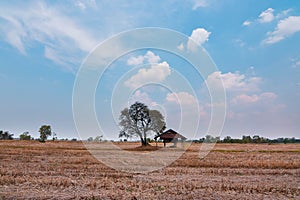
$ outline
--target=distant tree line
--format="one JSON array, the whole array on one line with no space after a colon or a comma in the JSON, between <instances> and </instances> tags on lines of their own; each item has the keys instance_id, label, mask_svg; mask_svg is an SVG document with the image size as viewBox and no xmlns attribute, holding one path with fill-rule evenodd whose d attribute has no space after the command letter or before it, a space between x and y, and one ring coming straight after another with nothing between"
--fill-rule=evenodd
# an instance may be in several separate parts
<instances>
[{"instance_id":1,"label":"distant tree line","mask_svg":"<svg viewBox=\"0 0 300 200\"><path fill-rule=\"evenodd\" d=\"M41 142L45 142L45 139L46 141L49 135L50 137L52 133L51 129L51 126L49 125L42 125L39 130L40 136L40 138L38 140ZM11 140L15 139L13 137L14 134L10 134L9 131L6 131L0 130L0 140ZM19 139L22 140L34 140L34 138L28 133L30 132L23 132L23 133L19 135ZM55 133L53 133L53 140L57 139Z\"/></svg>"},{"instance_id":2,"label":"distant tree line","mask_svg":"<svg viewBox=\"0 0 300 200\"><path fill-rule=\"evenodd\" d=\"M285 143L283 144L292 143L300 143L300 139L296 139L295 137L289 138L283 138L271 139L259 136L260 135L255 135L252 137L248 135L243 135L241 139L233 138L229 137L231 136L227 136L223 139L220 139L220 137L214 137L210 135L206 135L205 137L201 138L198 140L193 140L193 142L198 143L239 143L241 144L254 143L258 144L263 143Z\"/></svg>"},{"instance_id":3,"label":"distant tree line","mask_svg":"<svg viewBox=\"0 0 300 200\"><path fill-rule=\"evenodd\" d=\"M288 144L289 143L300 143L300 139L296 139L295 137L289 138L283 138L283 137L275 139L271 139L257 135L255 135L252 137L249 135L243 135L241 139L235 138L230 137L232 136L227 136L222 139L219 137L215 137L210 135L206 135L206 136L197 140L188 140L188 141L196 143L238 143L243 144L252 143L256 144L265 143L273 144L280 143ZM57 140L56 133L52 132L51 130L51 126L49 125L42 125L39 130L40 134L40 138L36 139L41 142L45 142L49 136L53 135L52 141ZM6 131L0 130L0 140L11 140L15 139L12 134L8 131ZM23 132L23 133L19 135L19 139L22 140L34 140L34 138L28 133L30 132ZM90 141L99 142L103 141L103 135L99 135L94 138L92 137L88 138L87 141ZM78 139L74 138L69 141L78 141L76 140ZM148 138L147 137L148 143L152 141ZM64 140L68 141L68 139L61 139ZM126 141L128 140L123 140Z\"/></svg>"}]
</instances>

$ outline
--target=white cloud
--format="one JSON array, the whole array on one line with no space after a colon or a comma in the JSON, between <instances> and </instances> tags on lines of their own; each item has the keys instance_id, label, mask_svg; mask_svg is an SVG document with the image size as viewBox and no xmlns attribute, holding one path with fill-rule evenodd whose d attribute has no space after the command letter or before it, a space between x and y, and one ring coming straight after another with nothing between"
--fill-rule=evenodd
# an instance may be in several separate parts
<instances>
[{"instance_id":1,"label":"white cloud","mask_svg":"<svg viewBox=\"0 0 300 200\"><path fill-rule=\"evenodd\" d=\"M262 12L259 16L258 21L261 23L265 23L272 22L275 18L274 13L274 9L270 8L268 8L268 9Z\"/></svg>"},{"instance_id":2,"label":"white cloud","mask_svg":"<svg viewBox=\"0 0 300 200\"><path fill-rule=\"evenodd\" d=\"M207 7L208 5L208 0L193 0L193 10L195 10L201 7Z\"/></svg>"},{"instance_id":3,"label":"white cloud","mask_svg":"<svg viewBox=\"0 0 300 200\"><path fill-rule=\"evenodd\" d=\"M295 61L297 62L293 63L292 67L297 68L295 67L300 67L300 61Z\"/></svg>"},{"instance_id":4,"label":"white cloud","mask_svg":"<svg viewBox=\"0 0 300 200\"><path fill-rule=\"evenodd\" d=\"M273 32L270 32L266 35L268 35L268 38L263 41L264 43L269 44L273 44L278 42L294 34L295 33L300 31L300 16L291 16L279 21L277 25L277 26Z\"/></svg>"},{"instance_id":5,"label":"white cloud","mask_svg":"<svg viewBox=\"0 0 300 200\"><path fill-rule=\"evenodd\" d=\"M300 56L295 56L297 57L290 58L291 66L293 68L295 68L300 67Z\"/></svg>"},{"instance_id":6,"label":"white cloud","mask_svg":"<svg viewBox=\"0 0 300 200\"><path fill-rule=\"evenodd\" d=\"M247 20L243 22L243 26L249 26L252 22Z\"/></svg>"},{"instance_id":7,"label":"white cloud","mask_svg":"<svg viewBox=\"0 0 300 200\"><path fill-rule=\"evenodd\" d=\"M286 9L288 10L284 10L278 14L276 16L277 19L281 19L287 16L292 10L293 9Z\"/></svg>"},{"instance_id":8,"label":"white cloud","mask_svg":"<svg viewBox=\"0 0 300 200\"><path fill-rule=\"evenodd\" d=\"M75 1L75 6L79 7L81 10L85 10L86 9L86 5L81 1Z\"/></svg>"},{"instance_id":9,"label":"white cloud","mask_svg":"<svg viewBox=\"0 0 300 200\"><path fill-rule=\"evenodd\" d=\"M184 46L182 42L181 44L177 46L178 49L182 51L183 49L184 51Z\"/></svg>"},{"instance_id":10,"label":"white cloud","mask_svg":"<svg viewBox=\"0 0 300 200\"><path fill-rule=\"evenodd\" d=\"M277 95L271 92L265 92L263 93L258 95L256 94L252 95L242 94L235 97L231 100L231 103L236 104L250 104L257 103L261 101L265 103L275 100L277 97Z\"/></svg>"},{"instance_id":11,"label":"white cloud","mask_svg":"<svg viewBox=\"0 0 300 200\"><path fill-rule=\"evenodd\" d=\"M230 72L222 74L220 71L217 71L208 76L206 80L206 84L210 85L212 88L217 89L222 89L222 85L220 85L220 79L222 80L224 89L227 91L233 91L237 92L246 91L258 91L259 89L259 85L262 81L260 77L247 77L244 75L237 72L234 73Z\"/></svg>"},{"instance_id":12,"label":"white cloud","mask_svg":"<svg viewBox=\"0 0 300 200\"><path fill-rule=\"evenodd\" d=\"M148 51L145 56L144 56L148 63L158 63L160 61L160 57L156 55L151 51Z\"/></svg>"},{"instance_id":13,"label":"white cloud","mask_svg":"<svg viewBox=\"0 0 300 200\"><path fill-rule=\"evenodd\" d=\"M244 47L245 46L245 42L244 41L240 39L237 39L233 41L236 43L241 47Z\"/></svg>"},{"instance_id":14,"label":"white cloud","mask_svg":"<svg viewBox=\"0 0 300 200\"><path fill-rule=\"evenodd\" d=\"M135 57L133 56L128 59L127 62L128 65L135 66L140 65L146 62L147 63L157 63L161 60L159 56L155 55L152 51L147 51L147 53L143 56L139 56Z\"/></svg>"},{"instance_id":15,"label":"white cloud","mask_svg":"<svg viewBox=\"0 0 300 200\"><path fill-rule=\"evenodd\" d=\"M268 9L262 12L257 19L258 22L261 23L268 23L274 21L276 19L278 20L283 18L287 16L292 9L290 9L284 10L279 13L276 15L274 14L275 10L272 8L268 8ZM248 20L246 20L243 24L244 26L248 26L248 25L252 24L252 22Z\"/></svg>"},{"instance_id":16,"label":"white cloud","mask_svg":"<svg viewBox=\"0 0 300 200\"><path fill-rule=\"evenodd\" d=\"M242 117L243 118L249 118L253 117L253 115L257 116L268 115L274 115L272 114L277 113L279 114L286 106L283 104L276 102L277 98L276 94L272 92L262 92L264 93L248 95L250 94L241 94L234 97L230 100L229 109L233 115L232 116L237 119Z\"/></svg>"},{"instance_id":17,"label":"white cloud","mask_svg":"<svg viewBox=\"0 0 300 200\"><path fill-rule=\"evenodd\" d=\"M75 2L75 6L76 6L82 10L83 11L87 9L89 7L96 8L97 6L96 1L94 0L76 0Z\"/></svg>"},{"instance_id":18,"label":"white cloud","mask_svg":"<svg viewBox=\"0 0 300 200\"><path fill-rule=\"evenodd\" d=\"M153 101L149 96L148 93L144 92L140 91L142 90L137 90L130 98L129 102L130 104L131 105L137 101L140 102L142 102L147 105L151 107L154 107L158 105L157 102Z\"/></svg>"},{"instance_id":19,"label":"white cloud","mask_svg":"<svg viewBox=\"0 0 300 200\"><path fill-rule=\"evenodd\" d=\"M166 99L168 102L172 102L177 104L186 105L196 105L198 102L196 98L192 95L186 92L181 92L177 93L173 92L174 93L168 93L166 97Z\"/></svg>"},{"instance_id":20,"label":"white cloud","mask_svg":"<svg viewBox=\"0 0 300 200\"><path fill-rule=\"evenodd\" d=\"M169 64L165 61L162 62L157 64L152 64L150 68L147 69L145 68L140 69L137 74L133 75L129 80L125 81L125 85L128 87L132 88L132 89L140 87L144 84L149 82L153 82L155 83L164 81L166 77L170 75L171 71Z\"/></svg>"},{"instance_id":21,"label":"white cloud","mask_svg":"<svg viewBox=\"0 0 300 200\"><path fill-rule=\"evenodd\" d=\"M58 56L55 50L51 48L46 46L45 48L45 52L44 53L45 57L49 59L58 64L63 65L64 65L64 63L60 57L59 59L59 54Z\"/></svg>"},{"instance_id":22,"label":"white cloud","mask_svg":"<svg viewBox=\"0 0 300 200\"><path fill-rule=\"evenodd\" d=\"M143 64L144 60L144 56L139 56L135 57L134 56L130 57L127 61L127 65L135 66Z\"/></svg>"},{"instance_id":23,"label":"white cloud","mask_svg":"<svg viewBox=\"0 0 300 200\"><path fill-rule=\"evenodd\" d=\"M234 73L230 72L222 74L221 72L214 72L206 78L206 83L210 85L214 90L222 89L221 85L217 84L221 78L226 93L227 103L227 113L229 113L228 118L230 122L228 123L236 123L235 119L236 120L242 120L245 124L249 118L263 114L277 113L281 111L285 108L285 105L276 102L277 98L276 94L272 92L264 92L260 87L262 80L260 77L254 76L250 74L241 74L238 72ZM252 67L249 69L253 69Z\"/></svg>"},{"instance_id":24,"label":"white cloud","mask_svg":"<svg viewBox=\"0 0 300 200\"><path fill-rule=\"evenodd\" d=\"M190 51L194 51L197 46L195 45L201 45L207 41L208 41L209 35L210 37L211 32L209 32L203 28L196 28L198 29L193 30L191 35L187 43L187 47Z\"/></svg>"},{"instance_id":25,"label":"white cloud","mask_svg":"<svg viewBox=\"0 0 300 200\"><path fill-rule=\"evenodd\" d=\"M74 54L74 52L87 52L91 50L97 42L84 28L80 26L71 18L66 16L57 9L48 6L42 3L37 3L39 4L31 5L27 8L11 8L1 9L0 16L4 21L0 28L4 34L7 42L18 49L22 54L26 54L26 48L32 47L35 42L40 43L47 49L45 55L49 59L57 63L58 59L52 51L50 54L49 50L52 49L53 51L58 50L57 54L60 52L65 52L65 55L69 54ZM61 57L60 62L68 62L69 58L68 56L65 58Z\"/></svg>"}]
</instances>

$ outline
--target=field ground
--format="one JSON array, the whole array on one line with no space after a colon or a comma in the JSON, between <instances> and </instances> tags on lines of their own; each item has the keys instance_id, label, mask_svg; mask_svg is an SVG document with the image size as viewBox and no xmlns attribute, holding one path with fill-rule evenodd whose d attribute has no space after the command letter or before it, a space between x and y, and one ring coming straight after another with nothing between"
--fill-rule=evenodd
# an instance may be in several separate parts
<instances>
[{"instance_id":1,"label":"field ground","mask_svg":"<svg viewBox=\"0 0 300 200\"><path fill-rule=\"evenodd\" d=\"M194 144L176 161L166 168L143 174L126 173L112 169L101 163L89 153L81 142L62 141L41 143L34 141L0 141L0 199L102 199L300 199L300 144L278 144L274 145L260 144L217 144L211 152L203 159L198 158L200 144ZM138 145L130 143L117 143L123 148L128 148Z\"/></svg>"}]
</instances>

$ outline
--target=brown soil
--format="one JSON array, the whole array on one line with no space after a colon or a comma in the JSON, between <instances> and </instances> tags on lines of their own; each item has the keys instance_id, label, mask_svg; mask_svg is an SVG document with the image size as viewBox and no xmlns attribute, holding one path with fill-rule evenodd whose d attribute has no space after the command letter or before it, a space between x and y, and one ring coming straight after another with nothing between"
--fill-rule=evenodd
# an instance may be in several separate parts
<instances>
[{"instance_id":1,"label":"brown soil","mask_svg":"<svg viewBox=\"0 0 300 200\"><path fill-rule=\"evenodd\" d=\"M201 159L197 156L201 144L194 144L176 161L166 168L145 174L133 174L117 171L106 166L93 157L85 148L81 142L51 142L41 143L33 141L0 141L0 199L300 199L300 144L257 145L251 144L217 144L207 156ZM121 148L138 148L139 143L120 143Z\"/></svg>"}]
</instances>

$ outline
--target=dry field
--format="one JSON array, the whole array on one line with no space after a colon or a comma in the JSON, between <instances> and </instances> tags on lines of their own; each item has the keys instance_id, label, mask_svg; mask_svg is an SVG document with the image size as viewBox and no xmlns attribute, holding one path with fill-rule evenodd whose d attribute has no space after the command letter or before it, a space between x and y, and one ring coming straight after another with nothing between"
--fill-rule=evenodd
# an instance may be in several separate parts
<instances>
[{"instance_id":1,"label":"dry field","mask_svg":"<svg viewBox=\"0 0 300 200\"><path fill-rule=\"evenodd\" d=\"M194 144L176 161L166 168L144 174L135 174L117 171L106 166L93 157L81 142L68 142L64 141L40 143L35 141L0 141L0 199L134 199L266 199L300 199L300 144L280 144L272 145L262 144L258 145L250 144L217 144L213 150L203 159L199 159L198 152L201 144ZM122 148L128 148L137 144L121 143Z\"/></svg>"}]
</instances>

